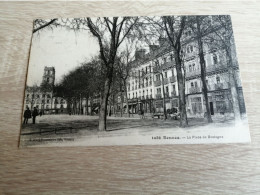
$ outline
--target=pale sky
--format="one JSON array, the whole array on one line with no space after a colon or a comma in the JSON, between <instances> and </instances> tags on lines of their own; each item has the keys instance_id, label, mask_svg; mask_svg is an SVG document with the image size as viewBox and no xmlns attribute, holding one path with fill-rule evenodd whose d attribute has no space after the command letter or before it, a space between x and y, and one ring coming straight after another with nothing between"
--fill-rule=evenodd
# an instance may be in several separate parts
<instances>
[{"instance_id":1,"label":"pale sky","mask_svg":"<svg viewBox=\"0 0 260 195\"><path fill-rule=\"evenodd\" d=\"M59 82L64 74L68 73L68 72L81 64L82 62L90 60L93 57L99 54L99 47L96 38L91 35L89 31L83 30L75 32L72 30L68 30L61 28L47 29L43 29L33 34L29 65L27 81L27 85L31 86L34 84L40 85L42 78L45 65L46 66L51 66L55 67L56 75L55 79L55 83Z\"/></svg>"}]
</instances>

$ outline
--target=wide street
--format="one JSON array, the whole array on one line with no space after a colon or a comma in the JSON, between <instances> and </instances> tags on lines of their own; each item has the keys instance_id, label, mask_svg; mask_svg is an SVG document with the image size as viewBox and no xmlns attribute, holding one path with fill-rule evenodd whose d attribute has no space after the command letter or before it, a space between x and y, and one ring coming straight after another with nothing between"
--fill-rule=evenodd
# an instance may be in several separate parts
<instances>
[{"instance_id":1,"label":"wide street","mask_svg":"<svg viewBox=\"0 0 260 195\"><path fill-rule=\"evenodd\" d=\"M149 118L141 119L137 115L129 118L123 117L108 117L107 122L107 131L98 131L98 116L74 115L45 115L43 116L38 116L36 120L36 124L32 124L32 120L30 119L28 124L22 125L21 136L21 145L43 145L42 140L34 142L30 140L37 140L42 139L44 140L53 139L55 143L58 139L71 139L76 140L75 144L79 140L84 141L91 140L95 144L95 139L100 138L120 138L118 139L134 136L141 137L148 136L146 137L165 135L175 136L176 135L207 135L209 131L214 134L221 134L230 131L231 134L241 129L245 128L246 122L245 119L240 127L236 126L233 120L228 117L218 116L213 117L213 124L208 124L205 119L197 118L189 119L189 127L180 129L178 120L168 119L166 120L154 118L156 119ZM143 143L141 139L139 143Z\"/></svg>"}]
</instances>

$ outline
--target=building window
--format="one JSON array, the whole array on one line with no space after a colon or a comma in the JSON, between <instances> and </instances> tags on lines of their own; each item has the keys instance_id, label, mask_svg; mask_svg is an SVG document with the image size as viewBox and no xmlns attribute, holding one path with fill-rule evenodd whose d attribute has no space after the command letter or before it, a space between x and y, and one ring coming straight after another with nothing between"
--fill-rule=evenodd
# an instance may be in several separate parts
<instances>
[{"instance_id":1,"label":"building window","mask_svg":"<svg viewBox=\"0 0 260 195\"><path fill-rule=\"evenodd\" d=\"M218 62L218 56L214 53L212 56L213 60L213 64L216 65Z\"/></svg>"},{"instance_id":2,"label":"building window","mask_svg":"<svg viewBox=\"0 0 260 195\"><path fill-rule=\"evenodd\" d=\"M49 82L49 78L47 78L47 82Z\"/></svg>"},{"instance_id":3,"label":"building window","mask_svg":"<svg viewBox=\"0 0 260 195\"><path fill-rule=\"evenodd\" d=\"M195 84L195 88L199 87L198 86L196 81L193 83Z\"/></svg>"},{"instance_id":4,"label":"building window","mask_svg":"<svg viewBox=\"0 0 260 195\"><path fill-rule=\"evenodd\" d=\"M165 78L167 78L167 72L165 72Z\"/></svg>"},{"instance_id":5,"label":"building window","mask_svg":"<svg viewBox=\"0 0 260 195\"><path fill-rule=\"evenodd\" d=\"M185 33L186 36L191 36L191 30L187 31Z\"/></svg>"},{"instance_id":6,"label":"building window","mask_svg":"<svg viewBox=\"0 0 260 195\"><path fill-rule=\"evenodd\" d=\"M190 44L187 48L187 53L192 53L193 51L193 46L191 45Z\"/></svg>"},{"instance_id":7,"label":"building window","mask_svg":"<svg viewBox=\"0 0 260 195\"><path fill-rule=\"evenodd\" d=\"M193 71L195 71L195 64L192 65Z\"/></svg>"},{"instance_id":8,"label":"building window","mask_svg":"<svg viewBox=\"0 0 260 195\"><path fill-rule=\"evenodd\" d=\"M159 81L160 81L160 75L158 73L156 76L156 80Z\"/></svg>"},{"instance_id":9,"label":"building window","mask_svg":"<svg viewBox=\"0 0 260 195\"><path fill-rule=\"evenodd\" d=\"M194 83L192 81L191 83L191 87L194 87Z\"/></svg>"},{"instance_id":10,"label":"building window","mask_svg":"<svg viewBox=\"0 0 260 195\"><path fill-rule=\"evenodd\" d=\"M192 65L189 65L189 72L192 72Z\"/></svg>"},{"instance_id":11,"label":"building window","mask_svg":"<svg viewBox=\"0 0 260 195\"><path fill-rule=\"evenodd\" d=\"M170 60L173 61L174 57L173 58L173 54L170 55Z\"/></svg>"},{"instance_id":12,"label":"building window","mask_svg":"<svg viewBox=\"0 0 260 195\"><path fill-rule=\"evenodd\" d=\"M166 87L166 93L170 92L169 91L169 89L167 85Z\"/></svg>"},{"instance_id":13,"label":"building window","mask_svg":"<svg viewBox=\"0 0 260 195\"><path fill-rule=\"evenodd\" d=\"M220 77L218 75L216 78L217 83L220 83Z\"/></svg>"}]
</instances>

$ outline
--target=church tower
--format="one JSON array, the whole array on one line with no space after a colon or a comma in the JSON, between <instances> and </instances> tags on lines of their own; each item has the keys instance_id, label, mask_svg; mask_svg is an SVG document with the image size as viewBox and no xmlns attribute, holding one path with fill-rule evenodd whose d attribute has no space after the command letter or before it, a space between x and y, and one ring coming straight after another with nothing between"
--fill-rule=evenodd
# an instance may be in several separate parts
<instances>
[{"instance_id":1,"label":"church tower","mask_svg":"<svg viewBox=\"0 0 260 195\"><path fill-rule=\"evenodd\" d=\"M51 85L52 86L54 86L55 78L55 68L53 67L49 67L45 66L44 68L44 72L43 76L42 83L47 83Z\"/></svg>"}]
</instances>

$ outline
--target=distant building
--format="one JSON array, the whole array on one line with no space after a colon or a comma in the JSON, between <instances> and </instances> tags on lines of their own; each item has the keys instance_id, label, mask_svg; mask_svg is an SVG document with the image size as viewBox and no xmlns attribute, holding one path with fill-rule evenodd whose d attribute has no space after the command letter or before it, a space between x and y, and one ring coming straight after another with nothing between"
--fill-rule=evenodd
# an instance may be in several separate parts
<instances>
[{"instance_id":1,"label":"distant building","mask_svg":"<svg viewBox=\"0 0 260 195\"><path fill-rule=\"evenodd\" d=\"M67 112L67 105L66 100L61 97L55 97L53 89L55 80L55 68L53 67L46 67L45 65L44 70L41 86L33 85L35 86L27 86L25 92L25 97L24 108L25 110L28 106L31 110L35 107L40 111L45 114L58 114Z\"/></svg>"}]
</instances>

